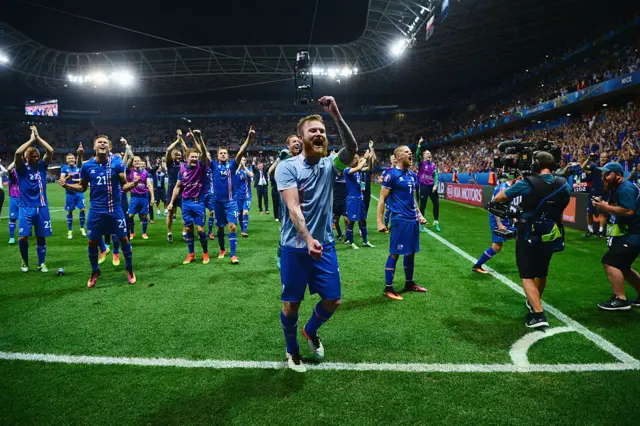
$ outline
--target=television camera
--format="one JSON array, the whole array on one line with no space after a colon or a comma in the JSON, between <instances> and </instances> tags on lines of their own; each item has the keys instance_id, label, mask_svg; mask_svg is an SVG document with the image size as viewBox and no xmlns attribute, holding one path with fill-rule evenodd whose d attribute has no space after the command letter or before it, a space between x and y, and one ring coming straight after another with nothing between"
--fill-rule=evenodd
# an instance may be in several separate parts
<instances>
[{"instance_id":1,"label":"television camera","mask_svg":"<svg viewBox=\"0 0 640 426\"><path fill-rule=\"evenodd\" d=\"M511 141L505 141L499 144L497 149L505 155L494 157L494 168L498 169L503 168L506 170L518 171L525 175L529 175L535 172L533 166L533 162L535 154L540 151L546 151L553 155L557 168L560 164L562 156L560 148L556 146L554 141L549 141L545 140L534 142L522 142L519 140L513 140Z\"/></svg>"}]
</instances>

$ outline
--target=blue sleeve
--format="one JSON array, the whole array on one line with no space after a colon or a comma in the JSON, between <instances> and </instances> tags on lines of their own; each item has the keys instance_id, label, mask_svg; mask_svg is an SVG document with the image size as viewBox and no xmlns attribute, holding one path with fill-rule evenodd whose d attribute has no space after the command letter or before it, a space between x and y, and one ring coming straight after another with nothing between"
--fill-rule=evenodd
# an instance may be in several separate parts
<instances>
[{"instance_id":1,"label":"blue sleeve","mask_svg":"<svg viewBox=\"0 0 640 426\"><path fill-rule=\"evenodd\" d=\"M177 181L181 181L182 179L182 175L183 174L179 173L177 175Z\"/></svg>"},{"instance_id":2,"label":"blue sleeve","mask_svg":"<svg viewBox=\"0 0 640 426\"><path fill-rule=\"evenodd\" d=\"M635 192L631 186L626 185L623 187L618 189L617 194L618 202L619 206L627 209L636 210L636 196Z\"/></svg>"},{"instance_id":3,"label":"blue sleeve","mask_svg":"<svg viewBox=\"0 0 640 426\"><path fill-rule=\"evenodd\" d=\"M343 172L344 172L345 176L349 175L350 174L349 172L351 169L351 167L346 167L348 168L345 168Z\"/></svg>"},{"instance_id":4,"label":"blue sleeve","mask_svg":"<svg viewBox=\"0 0 640 426\"><path fill-rule=\"evenodd\" d=\"M89 182L90 181L89 176L88 167L88 163L83 163L81 167L80 174L81 179L85 181L85 182Z\"/></svg>"},{"instance_id":5,"label":"blue sleeve","mask_svg":"<svg viewBox=\"0 0 640 426\"><path fill-rule=\"evenodd\" d=\"M505 192L509 199L512 199L519 196L527 195L531 193L531 188L529 184L525 180L521 180L516 183L505 191Z\"/></svg>"},{"instance_id":6,"label":"blue sleeve","mask_svg":"<svg viewBox=\"0 0 640 426\"><path fill-rule=\"evenodd\" d=\"M384 177L382 184L382 187L390 189L392 189L395 181L395 178L393 174L391 172Z\"/></svg>"},{"instance_id":7,"label":"blue sleeve","mask_svg":"<svg viewBox=\"0 0 640 426\"><path fill-rule=\"evenodd\" d=\"M69 167L70 166L66 165L61 168L61 174L68 174L69 172Z\"/></svg>"},{"instance_id":8,"label":"blue sleeve","mask_svg":"<svg viewBox=\"0 0 640 426\"><path fill-rule=\"evenodd\" d=\"M38 170L42 172L46 172L48 168L48 167L44 161L45 160L40 160L38 164Z\"/></svg>"},{"instance_id":9,"label":"blue sleeve","mask_svg":"<svg viewBox=\"0 0 640 426\"><path fill-rule=\"evenodd\" d=\"M238 164L236 160L234 159L230 161L230 168L233 172L237 171L238 167Z\"/></svg>"}]
</instances>

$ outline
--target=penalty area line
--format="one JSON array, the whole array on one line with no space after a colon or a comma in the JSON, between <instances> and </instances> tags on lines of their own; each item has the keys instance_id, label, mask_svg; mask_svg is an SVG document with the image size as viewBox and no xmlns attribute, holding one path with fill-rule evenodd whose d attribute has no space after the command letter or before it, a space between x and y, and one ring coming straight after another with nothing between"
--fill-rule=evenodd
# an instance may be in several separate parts
<instances>
[{"instance_id":1,"label":"penalty area line","mask_svg":"<svg viewBox=\"0 0 640 426\"><path fill-rule=\"evenodd\" d=\"M436 363L432 364L410 363L328 363L312 364L306 363L307 369L313 371L367 371L390 372L427 373L557 373L640 370L640 365L620 363L562 364L541 364L525 365L503 364L456 364ZM4 352L0 352L0 360L25 361L32 361L50 363L85 365L105 365L184 368L228 369L288 369L286 362L268 361L205 360L193 360L177 358L148 358L126 357L84 356Z\"/></svg>"}]
</instances>

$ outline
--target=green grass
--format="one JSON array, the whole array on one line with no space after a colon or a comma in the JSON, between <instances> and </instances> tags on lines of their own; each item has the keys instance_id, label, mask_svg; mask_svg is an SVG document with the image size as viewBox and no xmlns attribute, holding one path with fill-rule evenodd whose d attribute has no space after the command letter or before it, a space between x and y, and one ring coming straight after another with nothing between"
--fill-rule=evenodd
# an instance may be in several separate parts
<instances>
[{"instance_id":1,"label":"green grass","mask_svg":"<svg viewBox=\"0 0 640 426\"><path fill-rule=\"evenodd\" d=\"M0 360L0 423L147 424L292 424L542 423L635 423L630 416L621 416L621 406L633 412L640 388L640 371L576 373L419 373L312 371L300 376L284 370L226 370L53 364ZM249 226L250 238L238 241L239 266L213 258L210 265L181 265L187 249L181 241L168 246L161 222L149 226L150 240L133 240L137 285L127 286L123 265L115 269L108 259L95 289L86 289L89 270L85 241L76 229L74 240L67 241L65 212L52 213L54 236L48 240L49 274L19 272L18 246L7 246L6 219L0 224L0 351L104 356L273 361L283 360L284 346L279 316L281 284L274 260L278 228L272 217L258 214L255 201ZM432 291L427 294L408 294L403 302L393 302L381 296L389 236L371 232L371 240L378 248L353 251L340 243L338 249L343 285L343 303L336 315L321 329L328 362L363 363L430 363L509 364L509 348L529 331L523 325L525 310L522 297L491 276L472 275L470 263L429 235L422 235L421 252L417 255L415 280ZM599 260L605 248L601 240L582 241L579 231L569 230L566 251L554 257L544 300L636 358L640 358L640 311L606 314L595 307L611 293ZM479 256L490 243L486 211L445 201L441 202L441 236L473 256ZM578 333L564 333L537 342L527 354L531 363L609 363L617 360ZM512 243L489 264L517 284L518 278ZM62 189L49 185L51 210L61 209L65 202ZM303 325L317 299L317 295L306 299L300 315ZM375 226L374 199L369 217L372 230ZM401 265L395 277L399 287L404 278ZM66 269L63 277L54 276L58 267ZM217 251L217 242L209 242L212 255ZM550 317L552 327L564 324ZM29 255L35 260L34 240Z\"/></svg>"}]
</instances>

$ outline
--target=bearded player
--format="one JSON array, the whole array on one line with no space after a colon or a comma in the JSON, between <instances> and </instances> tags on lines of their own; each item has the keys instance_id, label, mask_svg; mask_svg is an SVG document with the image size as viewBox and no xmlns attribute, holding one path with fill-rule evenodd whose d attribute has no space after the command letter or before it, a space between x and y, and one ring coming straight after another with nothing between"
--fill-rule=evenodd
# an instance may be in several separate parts
<instances>
[{"instance_id":1,"label":"bearded player","mask_svg":"<svg viewBox=\"0 0 640 426\"><path fill-rule=\"evenodd\" d=\"M85 198L83 193L66 190L65 210L67 214L68 233L67 238L72 240L73 236L72 228L73 226L73 211L77 208L79 212L80 229L82 236L86 236L85 225ZM81 143L77 151L78 158L76 164L76 156L72 153L68 153L65 157L66 165L61 168L61 177L72 183L79 183L80 179L80 167L82 164L82 156L84 151Z\"/></svg>"},{"instance_id":2,"label":"bearded player","mask_svg":"<svg viewBox=\"0 0 640 426\"><path fill-rule=\"evenodd\" d=\"M66 189L85 192L90 185L90 206L87 226L88 240L88 252L92 273L87 285L90 288L94 287L97 279L101 276L98 260L99 256L98 250L99 240L103 235L116 235L119 240L126 263L127 277L129 284L136 284L136 278L132 266L132 249L128 238L125 213L122 209L121 203L122 191L127 192L133 189L140 181L140 174L135 174L133 182L126 182L126 167L121 158L110 154L112 144L108 136L98 135L94 141L95 157L83 163L81 170L81 179L79 184L68 184L64 178L58 182Z\"/></svg>"},{"instance_id":3,"label":"bearded player","mask_svg":"<svg viewBox=\"0 0 640 426\"><path fill-rule=\"evenodd\" d=\"M338 172L345 169L352 161L357 151L357 143L351 131L341 115L334 98L326 96L318 101L334 120L344 147L338 154L327 156L327 140L324 121L320 115L311 115L300 120L298 124L298 134L303 143L303 152L299 156L282 161L276 170L276 181L284 202L281 239L282 247L281 270L283 310L280 315L286 343L286 356L289 367L298 372L306 371L301 357L297 340L298 314L307 286L312 294L318 293L322 300L316 304L311 317L301 332L307 340L309 349L318 360L324 358L324 348L317 334L319 327L329 320L340 304L341 294L340 276L332 229L332 189Z\"/></svg>"},{"instance_id":4,"label":"bearded player","mask_svg":"<svg viewBox=\"0 0 640 426\"><path fill-rule=\"evenodd\" d=\"M167 194L169 198L174 190L177 183L179 172L184 161L182 152L188 149L183 137L182 132L179 128L177 131L177 138L167 149L165 156L167 166L168 184ZM178 196L172 205L173 209L166 211L167 239L169 243L173 243L172 225L177 208L182 208L182 201L180 196ZM176 147L180 144L182 151ZM185 231L183 226L183 236Z\"/></svg>"},{"instance_id":5,"label":"bearded player","mask_svg":"<svg viewBox=\"0 0 640 426\"><path fill-rule=\"evenodd\" d=\"M420 238L419 225L427 222L418 209L415 199L415 190L418 183L418 176L411 170L412 162L412 153L408 146L400 146L395 149L394 154L398 163L384 178L380 195L377 215L378 229L381 233L387 230L383 222L385 206L388 199L388 207L392 214L391 219L390 251L385 268L385 276L386 282L384 295L393 300L403 300L402 296L393 289L393 281L397 261L400 255L404 255L403 264L406 278L404 291L427 292L425 288L418 286L413 279L415 260L415 255L419 250Z\"/></svg>"}]
</instances>

